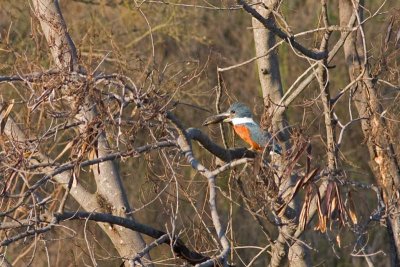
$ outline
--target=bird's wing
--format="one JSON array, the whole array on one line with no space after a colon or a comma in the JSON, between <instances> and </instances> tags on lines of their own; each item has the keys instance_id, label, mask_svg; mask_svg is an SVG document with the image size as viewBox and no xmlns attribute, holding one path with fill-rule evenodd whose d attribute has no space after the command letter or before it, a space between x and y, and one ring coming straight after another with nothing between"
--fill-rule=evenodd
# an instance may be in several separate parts
<instances>
[{"instance_id":1,"label":"bird's wing","mask_svg":"<svg viewBox=\"0 0 400 267\"><path fill-rule=\"evenodd\" d=\"M252 139L257 142L260 146L264 148L268 145L271 149L271 153L281 154L282 152L282 148L268 131L263 131L258 124L249 124L248 127L251 131L252 135Z\"/></svg>"}]
</instances>

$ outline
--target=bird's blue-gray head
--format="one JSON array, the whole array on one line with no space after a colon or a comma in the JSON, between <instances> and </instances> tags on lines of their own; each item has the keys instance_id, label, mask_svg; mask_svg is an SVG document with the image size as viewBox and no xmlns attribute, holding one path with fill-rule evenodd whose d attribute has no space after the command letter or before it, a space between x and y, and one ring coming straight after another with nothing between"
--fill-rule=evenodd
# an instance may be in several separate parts
<instances>
[{"instance_id":1,"label":"bird's blue-gray head","mask_svg":"<svg viewBox=\"0 0 400 267\"><path fill-rule=\"evenodd\" d=\"M226 112L216 115L207 118L203 125L207 125L222 122L233 122L234 119L240 119L245 118L252 119L252 112L245 104L238 102L232 104Z\"/></svg>"},{"instance_id":2,"label":"bird's blue-gray head","mask_svg":"<svg viewBox=\"0 0 400 267\"><path fill-rule=\"evenodd\" d=\"M228 114L229 112L229 116L232 120L232 118L252 118L252 113L250 109L245 104L238 102L236 102L231 105L227 111Z\"/></svg>"}]
</instances>

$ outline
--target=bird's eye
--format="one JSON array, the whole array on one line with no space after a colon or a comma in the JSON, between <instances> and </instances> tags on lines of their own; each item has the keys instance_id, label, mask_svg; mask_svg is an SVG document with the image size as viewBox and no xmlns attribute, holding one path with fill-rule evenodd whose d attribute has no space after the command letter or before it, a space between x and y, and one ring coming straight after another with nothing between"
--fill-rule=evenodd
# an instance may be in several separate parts
<instances>
[{"instance_id":1,"label":"bird's eye","mask_svg":"<svg viewBox=\"0 0 400 267\"><path fill-rule=\"evenodd\" d=\"M235 110L231 110L231 114L235 114L236 111Z\"/></svg>"}]
</instances>

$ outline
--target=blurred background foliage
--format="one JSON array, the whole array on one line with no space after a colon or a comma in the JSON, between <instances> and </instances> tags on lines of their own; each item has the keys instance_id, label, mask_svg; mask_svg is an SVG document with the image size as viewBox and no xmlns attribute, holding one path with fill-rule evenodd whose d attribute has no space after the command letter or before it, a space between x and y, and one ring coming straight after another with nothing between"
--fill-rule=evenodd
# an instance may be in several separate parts
<instances>
[{"instance_id":1,"label":"blurred background foliage","mask_svg":"<svg viewBox=\"0 0 400 267\"><path fill-rule=\"evenodd\" d=\"M61 1L63 14L70 33L77 47L81 61L89 71L95 69L107 73L121 73L129 77L141 88L147 88L149 74L160 92L171 95L176 107L174 113L181 119L186 127L197 127L209 133L216 142L221 143L218 127L207 129L200 125L207 116L215 112L216 84L216 68L237 64L255 56L250 17L231 0L216 1L182 0L167 1L89 0ZM208 236L203 234L207 229L195 215L192 205L204 213L207 208L207 182L179 159L181 155L167 154L176 164L183 163L182 168L173 172L161 164L165 159L162 152L153 152L138 159L124 159L120 164L123 179L137 220L161 229L168 229L177 199L174 185L163 191L173 175L179 178L179 186L187 195L180 195L177 229L186 229L180 234L186 242L201 251L208 251L207 243L212 243ZM32 18L32 12L29 1L21 0L12 1L0 0L0 75L20 74L46 70L53 65L48 47L36 20ZM240 258L247 262L258 252L245 246L265 246L267 242L254 220L246 210L238 195L226 186L231 182L228 174L217 181L221 191L219 200L223 215L227 215L231 208L233 216L230 222L234 230L233 234L228 233L238 247L234 253L235 262L241 267ZM290 125L312 140L313 166L324 166L326 158L324 143L324 122L318 86L314 81L289 108L287 113ZM385 58L384 40L390 20L394 20L393 28L399 30L400 3L396 0L388 0L380 13L365 24L367 44L372 70L381 77L394 84L399 84L398 52L389 58ZM223 109L236 99L251 106L259 119L263 110L261 93L256 64L254 63L223 73ZM305 241L310 245L313 266L364 266L365 262L359 258L350 256L354 241L350 230L338 229L341 239L341 248L334 251L332 241L324 234L310 230L305 233ZM77 221L67 224L76 230L76 238L69 238L70 242L66 244L62 239L65 229L59 229L46 235L42 242L50 244L50 262L55 266L79 266L90 262L83 239L82 228ZM369 158L359 124L353 124L346 133L340 153L342 167L352 179L369 183L375 183L368 166ZM281 11L294 34L318 27L320 10L318 0L292 0L282 2ZM280 69L285 91L310 64L306 59L297 57L286 44L278 48ZM117 266L121 261L112 256L117 254L95 224L89 223L95 251L104 258L98 261L103 266ZM349 80L342 50L331 63L329 75L331 94L334 95L347 85ZM46 255L45 247L38 247L34 253L34 247L24 254L17 250L8 252L18 266L24 266L35 253L33 266L44 266ZM361 217L368 215L375 206L374 194L367 191L353 191L352 196L355 203L357 215ZM385 229L377 225L370 228L369 241L371 252L379 250L388 251ZM379 86L379 92L383 101L393 114L398 115L397 92L392 87ZM2 102L12 98L23 102L26 88L20 84L1 86ZM349 119L347 98L343 98L338 104L336 111L339 117L345 121ZM329 17L331 24L338 24L338 1L329 1ZM299 39L310 47L318 47L319 34L313 33ZM140 131L131 139L134 147L149 141L146 134ZM214 163L208 153L196 146L195 151L208 167ZM364 13L368 16L382 4L382 0L368 0L365 4L369 12ZM20 112L13 114L21 124L28 121L23 104L18 105ZM387 266L389 257L380 253L375 259L379 266ZM161 246L153 252L153 258L167 253L168 247ZM62 150L65 143L59 143L49 155L56 155ZM33 123L24 127L33 131L46 126ZM263 256L254 266L265 266L268 256ZM80 181L90 188L92 180L87 176ZM62 189L55 185L48 189L59 195ZM392 41L386 51L395 49L396 44ZM229 196L239 204L230 206ZM76 204L71 202L68 207L77 209ZM333 41L338 39L339 33L334 33ZM235 140L236 146L244 144ZM66 257L75 259L66 261Z\"/></svg>"}]
</instances>

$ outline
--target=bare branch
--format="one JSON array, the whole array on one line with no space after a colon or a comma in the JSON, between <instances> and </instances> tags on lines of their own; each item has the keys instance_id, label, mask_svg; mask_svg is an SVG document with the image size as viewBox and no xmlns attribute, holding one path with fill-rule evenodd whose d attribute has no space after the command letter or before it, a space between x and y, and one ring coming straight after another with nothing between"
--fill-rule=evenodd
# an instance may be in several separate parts
<instances>
[{"instance_id":1,"label":"bare branch","mask_svg":"<svg viewBox=\"0 0 400 267\"><path fill-rule=\"evenodd\" d=\"M323 52L308 49L296 41L294 37L287 34L282 30L276 26L270 18L265 18L262 16L253 8L243 0L238 0L238 3L243 6L244 10L249 13L260 22L268 29L276 35L283 40L288 43L304 55L310 58L310 59L319 60L327 57L328 55L325 51L321 51Z\"/></svg>"},{"instance_id":2,"label":"bare branch","mask_svg":"<svg viewBox=\"0 0 400 267\"><path fill-rule=\"evenodd\" d=\"M167 113L167 117L174 125L178 131L179 137L177 142L181 149L191 166L206 178L207 178L209 186L209 202L212 220L218 237L223 249L220 254L216 259L211 259L199 265L203 267L208 266L214 266L215 261L220 261L225 266L227 266L227 257L230 250L230 245L228 240L225 235L225 231L222 226L217 209L216 200L215 175L202 165L194 156L191 147L190 140L187 136L187 134L182 125L174 115L170 113Z\"/></svg>"}]
</instances>

